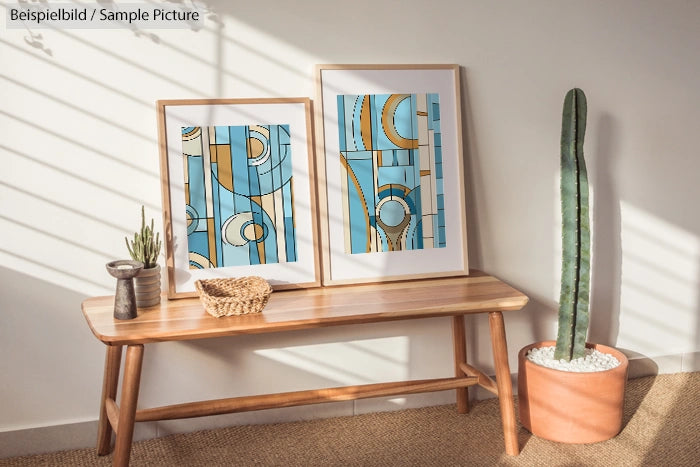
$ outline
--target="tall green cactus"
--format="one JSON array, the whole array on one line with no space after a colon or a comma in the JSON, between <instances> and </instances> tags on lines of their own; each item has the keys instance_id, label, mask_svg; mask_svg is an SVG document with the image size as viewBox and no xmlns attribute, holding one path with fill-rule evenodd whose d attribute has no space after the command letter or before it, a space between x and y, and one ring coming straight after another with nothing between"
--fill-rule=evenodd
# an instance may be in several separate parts
<instances>
[{"instance_id":1,"label":"tall green cactus","mask_svg":"<svg viewBox=\"0 0 700 467\"><path fill-rule=\"evenodd\" d=\"M154 234L154 222L152 218L150 226L147 226L145 222L145 209L142 205L142 223L140 232L136 232L130 245L128 238L125 237L126 246L133 260L143 262L146 269L155 267L157 264L157 260L161 249L162 243L159 237L159 233Z\"/></svg>"},{"instance_id":2,"label":"tall green cactus","mask_svg":"<svg viewBox=\"0 0 700 467\"><path fill-rule=\"evenodd\" d=\"M567 360L583 357L589 321L590 269L590 245L589 188L583 148L586 125L587 106L585 94L581 89L576 88L569 91L565 98L563 109L561 143L561 179L562 245L562 265L559 310L559 324L555 354L555 358Z\"/></svg>"}]
</instances>

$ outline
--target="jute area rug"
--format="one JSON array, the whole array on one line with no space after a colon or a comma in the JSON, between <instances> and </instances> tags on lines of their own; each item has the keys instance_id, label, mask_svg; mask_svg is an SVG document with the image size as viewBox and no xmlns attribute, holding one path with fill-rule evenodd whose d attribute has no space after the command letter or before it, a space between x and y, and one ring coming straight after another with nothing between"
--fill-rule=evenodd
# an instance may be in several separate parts
<instances>
[{"instance_id":1,"label":"jute area rug","mask_svg":"<svg viewBox=\"0 0 700 467\"><path fill-rule=\"evenodd\" d=\"M627 391L623 430L615 439L590 445L565 445L536 438L521 428L519 434L521 453L518 457L505 456L497 399L491 399L473 404L469 414L458 415L454 406L443 406L311 421L268 425L241 426L172 436L135 443L132 450L131 466L537 466L556 467L601 466L700 466L700 373L682 373L629 380ZM0 466L111 466L111 456L97 457L94 449L83 449L0 460Z\"/></svg>"}]
</instances>

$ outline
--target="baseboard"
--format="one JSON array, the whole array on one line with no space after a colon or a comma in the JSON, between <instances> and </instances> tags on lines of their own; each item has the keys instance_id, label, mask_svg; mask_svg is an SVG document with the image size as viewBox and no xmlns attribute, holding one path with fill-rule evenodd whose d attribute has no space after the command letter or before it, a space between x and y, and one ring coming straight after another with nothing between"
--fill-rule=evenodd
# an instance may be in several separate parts
<instances>
[{"instance_id":1,"label":"baseboard","mask_svg":"<svg viewBox=\"0 0 700 467\"><path fill-rule=\"evenodd\" d=\"M629 362L628 378L635 378L660 374L668 374L684 372L693 372L700 371L700 352L695 352L661 356L649 357L636 353L625 350L622 351L628 356Z\"/></svg>"},{"instance_id":2,"label":"baseboard","mask_svg":"<svg viewBox=\"0 0 700 467\"><path fill-rule=\"evenodd\" d=\"M247 412L190 419L136 423L134 437L135 441L165 436L172 434L219 428L227 426L278 423L356 415L375 412L385 412L455 403L454 390L429 393L341 402ZM0 458L14 457L73 449L95 448L98 421L94 420L84 422L0 432ZM471 400L484 399L494 395L479 388L470 388Z\"/></svg>"},{"instance_id":3,"label":"baseboard","mask_svg":"<svg viewBox=\"0 0 700 467\"><path fill-rule=\"evenodd\" d=\"M134 441L156 438L172 434L219 428L227 426L280 423L347 416L373 412L383 412L454 403L454 391L443 391L434 393L418 394L389 398L378 398L310 405L213 416L200 418L138 423L135 426ZM95 449L98 421L91 421L0 432L0 459L4 458L83 448Z\"/></svg>"},{"instance_id":4,"label":"baseboard","mask_svg":"<svg viewBox=\"0 0 700 467\"><path fill-rule=\"evenodd\" d=\"M214 416L195 419L136 423L134 437L135 441L165 436L170 434L217 428L236 425L277 423L355 415L364 413L392 411L454 403L454 391L440 391L440 392L342 402ZM74 449L95 448L98 421L90 421L0 432L0 458L4 458ZM659 374L700 371L700 352L663 356L650 358L637 354L628 355L630 362L629 378L635 378ZM496 397L480 387L470 388L471 400L481 400ZM516 395L517 373L513 373L510 378Z\"/></svg>"},{"instance_id":5,"label":"baseboard","mask_svg":"<svg viewBox=\"0 0 700 467\"><path fill-rule=\"evenodd\" d=\"M12 457L84 448L96 448L96 442L98 420L82 422L0 432L0 458ZM150 422L135 424L134 435L134 440L152 439L157 435L155 423Z\"/></svg>"}]
</instances>

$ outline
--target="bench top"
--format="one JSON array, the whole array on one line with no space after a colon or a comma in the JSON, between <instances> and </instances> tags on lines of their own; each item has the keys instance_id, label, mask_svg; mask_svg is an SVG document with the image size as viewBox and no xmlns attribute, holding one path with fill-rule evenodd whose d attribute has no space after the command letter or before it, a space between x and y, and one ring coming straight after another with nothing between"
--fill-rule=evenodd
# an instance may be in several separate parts
<instances>
[{"instance_id":1,"label":"bench top","mask_svg":"<svg viewBox=\"0 0 700 467\"><path fill-rule=\"evenodd\" d=\"M245 334L278 332L338 325L355 324L489 312L519 310L528 302L527 296L499 280L480 271L472 270L470 276L374 284L328 287L273 292L262 313L216 318L207 313L198 298L167 300L164 296L160 305L140 310L136 319L120 321L113 318L114 296L88 298L82 304L82 311L92 331L99 340L108 345L126 345L165 341L188 340Z\"/></svg>"}]
</instances>

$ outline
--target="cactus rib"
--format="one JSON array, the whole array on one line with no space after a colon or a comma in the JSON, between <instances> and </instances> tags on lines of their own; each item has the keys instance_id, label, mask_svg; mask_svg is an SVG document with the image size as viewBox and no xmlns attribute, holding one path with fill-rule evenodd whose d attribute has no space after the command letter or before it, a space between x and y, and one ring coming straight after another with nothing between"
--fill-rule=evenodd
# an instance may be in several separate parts
<instances>
[{"instance_id":1,"label":"cactus rib","mask_svg":"<svg viewBox=\"0 0 700 467\"><path fill-rule=\"evenodd\" d=\"M561 200L562 222L562 269L559 311L559 326L555 354L555 358L567 360L583 357L589 320L590 268L590 238L589 189L583 147L586 126L587 108L586 97L582 90L577 88L569 91L565 98L562 122L561 147Z\"/></svg>"}]
</instances>

